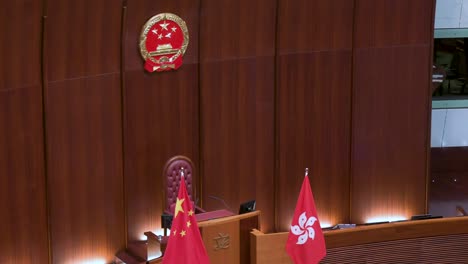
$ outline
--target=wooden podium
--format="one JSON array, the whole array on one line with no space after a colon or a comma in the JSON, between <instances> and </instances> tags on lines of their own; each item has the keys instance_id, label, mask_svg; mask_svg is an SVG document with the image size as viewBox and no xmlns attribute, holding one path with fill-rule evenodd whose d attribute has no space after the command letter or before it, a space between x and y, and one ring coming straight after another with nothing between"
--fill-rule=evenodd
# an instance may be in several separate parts
<instances>
[{"instance_id":1,"label":"wooden podium","mask_svg":"<svg viewBox=\"0 0 468 264\"><path fill-rule=\"evenodd\" d=\"M236 264L245 264L250 263L250 232L255 229L259 229L259 223L260 211L256 211L244 214L236 215L226 210L219 210L198 214L196 215L197 221L205 247L211 263ZM148 240L129 244L126 250L119 251L116 255L116 263L135 264L152 264L161 263L163 257L160 257L164 251L167 241L167 237L160 237L151 232L144 232Z\"/></svg>"},{"instance_id":2,"label":"wooden podium","mask_svg":"<svg viewBox=\"0 0 468 264\"><path fill-rule=\"evenodd\" d=\"M249 213L202 221L198 223L203 241L211 263L236 264L241 264L250 263L250 232L254 229L259 229L259 223L260 211L255 211Z\"/></svg>"}]
</instances>

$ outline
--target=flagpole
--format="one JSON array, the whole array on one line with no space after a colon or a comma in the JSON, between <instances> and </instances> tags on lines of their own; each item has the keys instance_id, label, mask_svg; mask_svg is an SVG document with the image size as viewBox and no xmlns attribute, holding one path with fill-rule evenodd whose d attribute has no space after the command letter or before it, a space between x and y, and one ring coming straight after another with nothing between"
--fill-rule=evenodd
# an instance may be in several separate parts
<instances>
[{"instance_id":1,"label":"flagpole","mask_svg":"<svg viewBox=\"0 0 468 264\"><path fill-rule=\"evenodd\" d=\"M184 179L185 181L184 174L184 166L183 168L182 166L180 170L181 180Z\"/></svg>"}]
</instances>

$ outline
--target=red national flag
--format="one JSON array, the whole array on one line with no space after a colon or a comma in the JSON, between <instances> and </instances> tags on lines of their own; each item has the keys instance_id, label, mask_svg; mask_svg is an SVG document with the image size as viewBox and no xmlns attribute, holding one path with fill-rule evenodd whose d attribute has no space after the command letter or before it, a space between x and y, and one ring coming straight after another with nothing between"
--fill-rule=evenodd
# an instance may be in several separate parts
<instances>
[{"instance_id":1,"label":"red national flag","mask_svg":"<svg viewBox=\"0 0 468 264\"><path fill-rule=\"evenodd\" d=\"M210 264L209 259L205 249L195 217L194 211L186 190L185 180L182 177L180 184L171 230L171 233L169 238L167 247L165 251L162 263L165 264Z\"/></svg>"},{"instance_id":2,"label":"red national flag","mask_svg":"<svg viewBox=\"0 0 468 264\"><path fill-rule=\"evenodd\" d=\"M324 238L317 215L315 204L308 177L306 173L301 189L290 229L290 231L286 245L286 250L289 255L295 264L313 264L318 263L326 256L326 247Z\"/></svg>"}]
</instances>

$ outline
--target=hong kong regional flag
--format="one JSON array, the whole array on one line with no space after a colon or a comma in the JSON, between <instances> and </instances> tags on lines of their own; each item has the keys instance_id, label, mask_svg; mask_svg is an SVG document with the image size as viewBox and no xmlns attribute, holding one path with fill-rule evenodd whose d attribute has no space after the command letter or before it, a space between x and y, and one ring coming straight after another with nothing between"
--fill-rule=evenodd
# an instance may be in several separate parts
<instances>
[{"instance_id":1,"label":"hong kong regional flag","mask_svg":"<svg viewBox=\"0 0 468 264\"><path fill-rule=\"evenodd\" d=\"M286 245L286 250L289 255L295 264L313 264L318 263L326 256L326 247L324 238L317 215L315 204L308 177L306 172L301 189L290 229L290 231Z\"/></svg>"},{"instance_id":2,"label":"hong kong regional flag","mask_svg":"<svg viewBox=\"0 0 468 264\"><path fill-rule=\"evenodd\" d=\"M209 264L209 259L206 252L195 217L194 211L186 190L185 180L182 177L178 195L171 229L171 233L169 238L167 247L165 251L162 263L165 264Z\"/></svg>"}]
</instances>

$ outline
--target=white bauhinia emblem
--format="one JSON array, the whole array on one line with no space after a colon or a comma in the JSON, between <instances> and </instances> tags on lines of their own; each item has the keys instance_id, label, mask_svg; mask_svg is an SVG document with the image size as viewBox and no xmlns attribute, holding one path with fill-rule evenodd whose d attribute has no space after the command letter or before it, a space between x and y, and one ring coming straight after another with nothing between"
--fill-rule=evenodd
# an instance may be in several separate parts
<instances>
[{"instance_id":1,"label":"white bauhinia emblem","mask_svg":"<svg viewBox=\"0 0 468 264\"><path fill-rule=\"evenodd\" d=\"M292 225L291 227L291 231L294 235L298 236L297 244L301 245L306 243L308 240L308 238L314 239L315 237L315 231L313 227L314 223L316 222L317 218L313 216L307 219L306 212L303 212L299 217L298 224L300 225Z\"/></svg>"}]
</instances>

